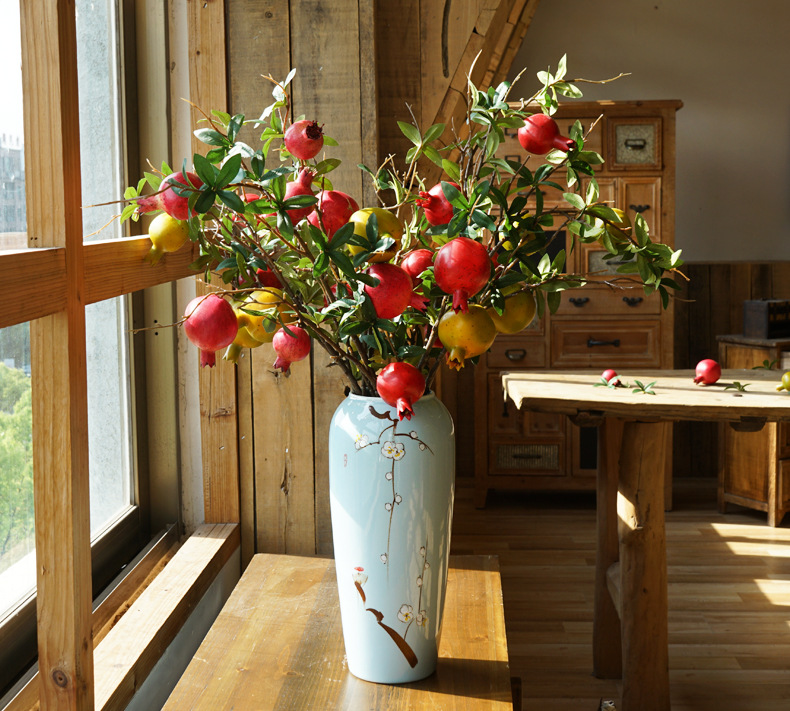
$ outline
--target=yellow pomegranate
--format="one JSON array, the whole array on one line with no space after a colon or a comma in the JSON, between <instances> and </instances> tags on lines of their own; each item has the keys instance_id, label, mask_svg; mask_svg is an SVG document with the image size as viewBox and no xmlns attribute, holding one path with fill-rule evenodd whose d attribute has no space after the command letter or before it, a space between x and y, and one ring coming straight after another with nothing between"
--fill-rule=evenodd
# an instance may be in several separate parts
<instances>
[{"instance_id":1,"label":"yellow pomegranate","mask_svg":"<svg viewBox=\"0 0 790 711\"><path fill-rule=\"evenodd\" d=\"M256 340L250 333L247 327L241 325L233 342L228 347L223 358L237 364L242 348L254 348L263 345L263 341ZM244 316L243 312L237 311L237 323L240 316Z\"/></svg>"},{"instance_id":2,"label":"yellow pomegranate","mask_svg":"<svg viewBox=\"0 0 790 711\"><path fill-rule=\"evenodd\" d=\"M497 331L491 318L484 307L470 303L468 313L449 311L439 320L438 333L439 338L447 351L447 366L452 369L461 369L464 365L465 359L474 357L483 353L489 349L497 335Z\"/></svg>"},{"instance_id":3,"label":"yellow pomegranate","mask_svg":"<svg viewBox=\"0 0 790 711\"><path fill-rule=\"evenodd\" d=\"M536 313L536 302L531 292L521 291L505 298L504 308L500 316L493 307L487 309L498 333L512 334L521 331L531 323Z\"/></svg>"},{"instance_id":4,"label":"yellow pomegranate","mask_svg":"<svg viewBox=\"0 0 790 711\"><path fill-rule=\"evenodd\" d=\"M354 234L367 239L367 224L371 215L376 215L378 227L378 240L390 236L395 242L392 249L379 253L374 253L366 260L370 263L389 262L400 248L404 230L403 226L399 219L391 212L382 208L375 207L371 208L363 208L353 213L349 219L354 225ZM348 250L353 256L363 251L362 247L349 244Z\"/></svg>"},{"instance_id":5,"label":"yellow pomegranate","mask_svg":"<svg viewBox=\"0 0 790 711\"><path fill-rule=\"evenodd\" d=\"M171 253L176 251L184 245L188 238L188 228L186 222L177 220L166 213L160 213L151 223L149 230L149 235L152 245L145 259L152 264L156 264L165 253Z\"/></svg>"},{"instance_id":6,"label":"yellow pomegranate","mask_svg":"<svg viewBox=\"0 0 790 711\"><path fill-rule=\"evenodd\" d=\"M614 239L622 242L629 241L632 224L629 216L622 210L618 208L611 208L616 215L616 219L603 221L596 218L595 227L605 226L607 233Z\"/></svg>"},{"instance_id":7,"label":"yellow pomegranate","mask_svg":"<svg viewBox=\"0 0 790 711\"><path fill-rule=\"evenodd\" d=\"M296 314L281 290L273 287L266 288L252 292L240 306L239 317L239 325L247 329L251 337L260 342L265 343L271 342L277 329L267 332L264 323L267 318L278 318L287 324L295 321Z\"/></svg>"}]
</instances>

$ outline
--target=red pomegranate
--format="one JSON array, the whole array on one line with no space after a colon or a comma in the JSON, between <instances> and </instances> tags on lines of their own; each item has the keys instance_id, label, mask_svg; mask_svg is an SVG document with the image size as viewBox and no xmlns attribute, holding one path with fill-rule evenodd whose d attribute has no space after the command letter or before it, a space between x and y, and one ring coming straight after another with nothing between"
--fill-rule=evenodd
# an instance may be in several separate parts
<instances>
[{"instance_id":1,"label":"red pomegranate","mask_svg":"<svg viewBox=\"0 0 790 711\"><path fill-rule=\"evenodd\" d=\"M273 368L279 369L284 373L288 373L291 364L302 360L308 356L311 346L311 340L308 332L299 326L290 325L279 329L273 336L272 345L277 355Z\"/></svg>"},{"instance_id":2,"label":"red pomegranate","mask_svg":"<svg viewBox=\"0 0 790 711\"><path fill-rule=\"evenodd\" d=\"M210 294L206 296L200 296L190 301L185 310L184 331L190 341L200 349L200 367L206 366L213 367L215 363L215 352L231 344L235 338L238 330L237 319L232 307L226 300L215 294Z\"/></svg>"},{"instance_id":3,"label":"red pomegranate","mask_svg":"<svg viewBox=\"0 0 790 711\"><path fill-rule=\"evenodd\" d=\"M453 310L468 313L468 299L478 293L487 283L491 273L491 262L486 249L482 244L468 237L456 237L441 247L437 253L434 263L434 271L437 285L445 292L453 295Z\"/></svg>"},{"instance_id":4,"label":"red pomegranate","mask_svg":"<svg viewBox=\"0 0 790 711\"><path fill-rule=\"evenodd\" d=\"M257 280L260 285L264 287L272 287L281 289L282 285L279 279L275 273L267 269L258 268L256 271Z\"/></svg>"},{"instance_id":5,"label":"red pomegranate","mask_svg":"<svg viewBox=\"0 0 790 711\"><path fill-rule=\"evenodd\" d=\"M316 121L301 120L294 123L285 131L284 138L284 144L286 149L296 158L304 161L312 159L320 152L324 142L322 129Z\"/></svg>"},{"instance_id":6,"label":"red pomegranate","mask_svg":"<svg viewBox=\"0 0 790 711\"><path fill-rule=\"evenodd\" d=\"M404 362L394 362L384 367L378 374L376 384L378 393L387 404L396 408L400 420L405 418L409 421L414 413L413 406L422 396L425 391L425 380L423 374L414 366Z\"/></svg>"},{"instance_id":7,"label":"red pomegranate","mask_svg":"<svg viewBox=\"0 0 790 711\"><path fill-rule=\"evenodd\" d=\"M371 300L378 317L384 319L395 318L404 312L410 302L412 294L412 280L408 273L400 267L390 263L376 263L369 266L368 273L379 280L379 285L374 287L366 285L364 289Z\"/></svg>"},{"instance_id":8,"label":"red pomegranate","mask_svg":"<svg viewBox=\"0 0 790 711\"><path fill-rule=\"evenodd\" d=\"M418 206L422 207L427 221L430 225L434 226L448 224L453 216L453 207L447 199L442 188L443 183L439 183L428 191L420 191L420 197L415 201ZM460 191L460 187L456 182L447 182Z\"/></svg>"},{"instance_id":9,"label":"red pomegranate","mask_svg":"<svg viewBox=\"0 0 790 711\"><path fill-rule=\"evenodd\" d=\"M432 250L421 248L409 252L404 258L400 266L409 274L412 279L414 286L417 286L420 282L418 278L420 274L433 265L434 252Z\"/></svg>"},{"instance_id":10,"label":"red pomegranate","mask_svg":"<svg viewBox=\"0 0 790 711\"><path fill-rule=\"evenodd\" d=\"M186 220L191 216L188 206L189 192L185 191L183 195L178 195L172 187L172 183L178 183L193 188L200 188L203 184L197 175L191 172L187 173L188 183L183 174L179 172L170 175L163 179L158 192L152 196L142 197L137 200L139 212L144 213L161 209L172 217L178 220Z\"/></svg>"},{"instance_id":11,"label":"red pomegranate","mask_svg":"<svg viewBox=\"0 0 790 711\"><path fill-rule=\"evenodd\" d=\"M310 170L304 169L299 172L296 179L286 184L285 197L287 199L302 195L314 195L312 188L312 180L315 174ZM295 208L286 210L293 224L296 224L309 215L313 210L313 205L302 208Z\"/></svg>"},{"instance_id":12,"label":"red pomegranate","mask_svg":"<svg viewBox=\"0 0 790 711\"><path fill-rule=\"evenodd\" d=\"M330 190L318 193L318 202L308 215L307 219L314 227L321 229L322 223L324 231L330 239L338 229L348 222L350 218L359 208L355 200L350 196L340 191Z\"/></svg>"},{"instance_id":13,"label":"red pomegranate","mask_svg":"<svg viewBox=\"0 0 790 711\"><path fill-rule=\"evenodd\" d=\"M696 365L694 383L703 386L711 385L717 382L721 376L721 367L715 360L709 359L703 359Z\"/></svg>"},{"instance_id":14,"label":"red pomegranate","mask_svg":"<svg viewBox=\"0 0 790 711\"><path fill-rule=\"evenodd\" d=\"M546 114L539 113L528 117L525 121L525 125L518 130L517 134L520 145L528 152L537 155L544 155L554 148L567 153L575 145L574 141L561 135L556 121Z\"/></svg>"}]
</instances>

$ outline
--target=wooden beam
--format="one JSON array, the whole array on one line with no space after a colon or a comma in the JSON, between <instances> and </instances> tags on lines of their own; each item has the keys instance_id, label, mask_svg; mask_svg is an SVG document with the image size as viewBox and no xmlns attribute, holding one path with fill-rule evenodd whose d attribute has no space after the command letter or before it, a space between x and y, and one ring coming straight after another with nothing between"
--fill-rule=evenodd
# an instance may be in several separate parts
<instances>
[{"instance_id":1,"label":"wooden beam","mask_svg":"<svg viewBox=\"0 0 790 711\"><path fill-rule=\"evenodd\" d=\"M24 91L25 133L29 246L65 248L65 310L31 322L33 409L34 504L36 513L37 615L41 709L93 710L93 664L91 638L91 574L85 325L85 303L82 288L83 271L79 123L75 11L73 1L21 4L23 84L36 90Z\"/></svg>"},{"instance_id":2,"label":"wooden beam","mask_svg":"<svg viewBox=\"0 0 790 711\"><path fill-rule=\"evenodd\" d=\"M493 56L500 58L497 65L494 69L492 61L493 76L488 81L488 86L496 86L506 78L509 73L516 55L521 46L538 6L540 0L526 0L526 2L516 2L508 22L509 27L505 28L502 38L508 37L506 44L501 51L499 45ZM518 6L521 6L521 13L517 14Z\"/></svg>"},{"instance_id":3,"label":"wooden beam","mask_svg":"<svg viewBox=\"0 0 790 711\"><path fill-rule=\"evenodd\" d=\"M233 524L214 524L200 527L182 546L165 568L144 591L96 648L94 655L96 672L96 709L113 710L125 708L160 657L180 629L217 575L239 545L239 528Z\"/></svg>"},{"instance_id":4,"label":"wooden beam","mask_svg":"<svg viewBox=\"0 0 790 711\"><path fill-rule=\"evenodd\" d=\"M65 267L65 250L60 248L28 249L0 253L0 270L3 274L4 287L0 294L0 328L6 327L33 320L63 309L66 298ZM47 284L46 297L42 293L40 284Z\"/></svg>"},{"instance_id":5,"label":"wooden beam","mask_svg":"<svg viewBox=\"0 0 790 711\"><path fill-rule=\"evenodd\" d=\"M203 468L205 522L238 522L240 518L236 384L235 366L219 357L214 368L200 368L201 439ZM187 3L189 43L190 91L192 103L207 113L213 110L225 110L228 104L226 80L225 45L225 1L199 2L193 0ZM197 152L206 148L193 137L193 150ZM192 109L193 127L202 116L196 109ZM204 284L198 288L198 293L206 293L212 289Z\"/></svg>"}]
</instances>

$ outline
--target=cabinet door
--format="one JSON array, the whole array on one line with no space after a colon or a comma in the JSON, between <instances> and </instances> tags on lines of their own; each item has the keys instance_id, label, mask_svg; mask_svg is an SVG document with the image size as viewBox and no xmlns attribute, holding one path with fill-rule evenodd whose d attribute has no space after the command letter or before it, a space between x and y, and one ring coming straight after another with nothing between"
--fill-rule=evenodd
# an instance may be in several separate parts
<instances>
[{"instance_id":1,"label":"cabinet door","mask_svg":"<svg viewBox=\"0 0 790 711\"><path fill-rule=\"evenodd\" d=\"M641 214L646 222L652 242L661 242L660 208L661 204L661 179L657 177L649 177L639 178L631 177L620 180L618 200L618 205L630 218L633 225L637 214Z\"/></svg>"}]
</instances>

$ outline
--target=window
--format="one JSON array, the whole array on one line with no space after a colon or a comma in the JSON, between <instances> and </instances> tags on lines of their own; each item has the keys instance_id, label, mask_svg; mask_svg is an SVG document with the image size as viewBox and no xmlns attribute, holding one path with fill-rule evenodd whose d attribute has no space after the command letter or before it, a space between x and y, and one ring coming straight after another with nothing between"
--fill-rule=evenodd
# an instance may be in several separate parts
<instances>
[{"instance_id":1,"label":"window","mask_svg":"<svg viewBox=\"0 0 790 711\"><path fill-rule=\"evenodd\" d=\"M145 432L136 427L147 404L135 398L146 371L141 347L135 353L129 328L143 299L129 294L130 284L137 290L189 274L188 269L141 273L139 239L123 239L117 222L105 227L119 210L113 205L72 210L73 206L110 202L122 194L134 120L127 121L125 90L122 75L124 41L118 0L76 0L76 65L62 44L61 54L43 51L40 38L64 36L71 32L69 19L57 16L69 3L20 3L16 0L0 0L0 55L4 60L3 100L0 104L0 269L5 276L0 285L0 696L36 653L35 610L36 555L48 563L49 588L37 592L52 603L75 589L73 605L67 600L64 608L78 610L81 591L96 592L144 545L148 532ZM68 157L78 138L60 117L78 111L81 175L58 188L60 176L68 173ZM83 537L91 539L93 564L86 568L71 541ZM41 622L54 628L69 623L61 615ZM111 266L113 279L104 281L91 278ZM31 82L22 83L21 57ZM24 140L22 131L23 99L27 115ZM21 26L34 29L20 42ZM81 183L81 196L74 199L73 186ZM69 89L69 81L76 81L79 93ZM87 491L82 475L89 470Z\"/></svg>"}]
</instances>

